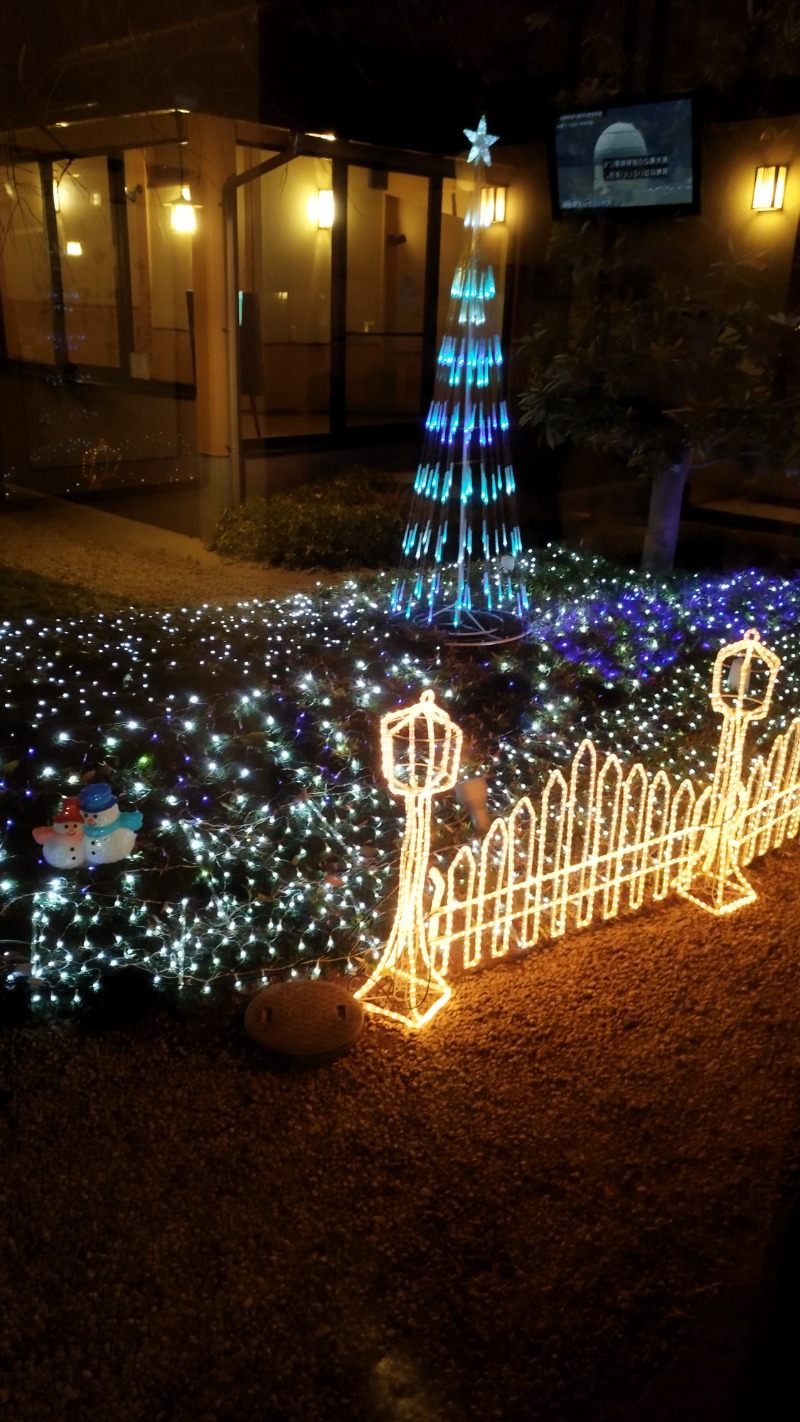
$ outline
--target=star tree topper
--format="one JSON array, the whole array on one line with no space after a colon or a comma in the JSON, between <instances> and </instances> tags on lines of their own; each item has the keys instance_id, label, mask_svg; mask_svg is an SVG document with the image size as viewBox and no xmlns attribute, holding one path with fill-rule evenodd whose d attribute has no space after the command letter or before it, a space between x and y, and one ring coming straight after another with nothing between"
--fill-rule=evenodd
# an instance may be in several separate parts
<instances>
[{"instance_id":1,"label":"star tree topper","mask_svg":"<svg viewBox=\"0 0 800 1422\"><path fill-rule=\"evenodd\" d=\"M491 166L490 146L498 141L498 136L490 135L487 131L486 118L482 115L476 130L462 130L472 145L466 161L475 163L484 162L487 166Z\"/></svg>"}]
</instances>

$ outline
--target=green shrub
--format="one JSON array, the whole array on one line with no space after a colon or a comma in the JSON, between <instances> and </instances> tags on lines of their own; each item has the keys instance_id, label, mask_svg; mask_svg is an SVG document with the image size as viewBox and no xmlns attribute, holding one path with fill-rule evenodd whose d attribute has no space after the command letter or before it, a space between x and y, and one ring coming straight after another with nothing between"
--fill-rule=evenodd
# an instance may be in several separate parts
<instances>
[{"instance_id":1,"label":"green shrub","mask_svg":"<svg viewBox=\"0 0 800 1422\"><path fill-rule=\"evenodd\" d=\"M210 546L226 559L261 561L290 568L324 568L332 570L359 567L375 567L398 563L409 495L391 476L364 469L354 469L332 479L314 480L289 492L272 494L267 498L252 496L238 507L226 510L217 526Z\"/></svg>"}]
</instances>

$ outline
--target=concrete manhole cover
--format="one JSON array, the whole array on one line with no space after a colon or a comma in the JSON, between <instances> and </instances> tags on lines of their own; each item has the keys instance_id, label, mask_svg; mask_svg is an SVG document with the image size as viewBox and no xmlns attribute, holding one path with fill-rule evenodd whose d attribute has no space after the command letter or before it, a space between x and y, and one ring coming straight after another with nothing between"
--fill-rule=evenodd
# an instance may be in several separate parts
<instances>
[{"instance_id":1,"label":"concrete manhole cover","mask_svg":"<svg viewBox=\"0 0 800 1422\"><path fill-rule=\"evenodd\" d=\"M336 983L307 979L282 982L262 990L250 1001L245 1016L245 1029L257 1042L271 1052L300 1065L324 1064L346 1053L352 1046L363 1028L364 1010L347 989Z\"/></svg>"}]
</instances>

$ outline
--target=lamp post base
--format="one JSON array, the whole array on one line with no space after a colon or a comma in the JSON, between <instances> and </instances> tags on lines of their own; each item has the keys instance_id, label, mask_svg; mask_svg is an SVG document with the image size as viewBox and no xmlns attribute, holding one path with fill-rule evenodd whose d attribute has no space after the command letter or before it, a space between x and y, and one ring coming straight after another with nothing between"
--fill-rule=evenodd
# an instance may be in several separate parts
<instances>
[{"instance_id":1,"label":"lamp post base","mask_svg":"<svg viewBox=\"0 0 800 1422\"><path fill-rule=\"evenodd\" d=\"M368 1011L400 1023L413 1030L420 1030L447 1002L451 995L451 988L434 969L426 979L405 970L385 965L379 975L374 975L354 995Z\"/></svg>"}]
</instances>

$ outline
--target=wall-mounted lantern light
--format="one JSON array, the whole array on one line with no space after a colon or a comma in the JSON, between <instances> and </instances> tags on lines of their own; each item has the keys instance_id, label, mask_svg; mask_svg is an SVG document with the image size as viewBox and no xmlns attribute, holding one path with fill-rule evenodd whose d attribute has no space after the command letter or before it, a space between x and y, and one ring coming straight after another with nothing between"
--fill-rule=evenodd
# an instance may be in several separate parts
<instances>
[{"instance_id":1,"label":"wall-mounted lantern light","mask_svg":"<svg viewBox=\"0 0 800 1422\"><path fill-rule=\"evenodd\" d=\"M191 201L190 189L184 185L181 189L181 195L171 206L171 225L173 231L181 233L192 233L196 231L196 215L195 208Z\"/></svg>"},{"instance_id":2,"label":"wall-mounted lantern light","mask_svg":"<svg viewBox=\"0 0 800 1422\"><path fill-rule=\"evenodd\" d=\"M783 206L786 178L788 169L787 165L773 165L771 166L758 166L756 170L752 204L752 209L758 211L781 210Z\"/></svg>"},{"instance_id":3,"label":"wall-mounted lantern light","mask_svg":"<svg viewBox=\"0 0 800 1422\"><path fill-rule=\"evenodd\" d=\"M506 218L507 186L500 185L496 186L484 186L481 192L481 226L504 223Z\"/></svg>"},{"instance_id":4,"label":"wall-mounted lantern light","mask_svg":"<svg viewBox=\"0 0 800 1422\"><path fill-rule=\"evenodd\" d=\"M75 257L82 255L82 243L76 240L66 241L66 255Z\"/></svg>"},{"instance_id":5,"label":"wall-mounted lantern light","mask_svg":"<svg viewBox=\"0 0 800 1422\"><path fill-rule=\"evenodd\" d=\"M334 210L333 191L329 189L319 189L308 199L307 210L309 220L320 229L331 229L334 221Z\"/></svg>"}]
</instances>

